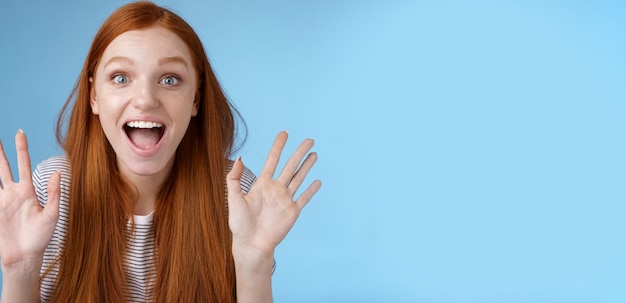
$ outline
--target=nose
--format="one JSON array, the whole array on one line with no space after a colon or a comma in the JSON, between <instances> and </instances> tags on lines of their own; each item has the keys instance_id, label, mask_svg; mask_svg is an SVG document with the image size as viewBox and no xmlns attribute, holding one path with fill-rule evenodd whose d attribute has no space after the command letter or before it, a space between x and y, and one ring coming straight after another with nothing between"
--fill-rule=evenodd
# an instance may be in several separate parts
<instances>
[{"instance_id":1,"label":"nose","mask_svg":"<svg viewBox=\"0 0 626 303\"><path fill-rule=\"evenodd\" d=\"M132 105L136 108L143 110L149 110L155 108L159 106L159 102L158 97L156 93L156 88L154 84L149 81L145 79L138 79L135 84L135 87L132 98Z\"/></svg>"}]
</instances>

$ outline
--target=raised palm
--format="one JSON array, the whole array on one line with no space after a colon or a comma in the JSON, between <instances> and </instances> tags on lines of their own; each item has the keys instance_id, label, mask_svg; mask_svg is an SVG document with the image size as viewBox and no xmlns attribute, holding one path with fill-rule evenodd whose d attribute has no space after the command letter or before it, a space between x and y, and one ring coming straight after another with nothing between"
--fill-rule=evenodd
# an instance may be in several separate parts
<instances>
[{"instance_id":1,"label":"raised palm","mask_svg":"<svg viewBox=\"0 0 626 303\"><path fill-rule=\"evenodd\" d=\"M302 209L321 187L321 182L316 180L294 201L294 196L317 159L316 153L307 154L313 145L313 140L308 139L303 141L287 162L278 177L274 180L274 175L283 149L288 137L286 132L280 132L276 138L262 170L257 179L246 195L242 192L239 183L243 170L243 165L240 158L235 162L231 171L227 176L228 188L229 223L233 236L233 242L253 248L265 253L273 253L274 248L282 241L294 224Z\"/></svg>"},{"instance_id":2,"label":"raised palm","mask_svg":"<svg viewBox=\"0 0 626 303\"><path fill-rule=\"evenodd\" d=\"M56 172L51 177L47 186L48 194L48 200L45 208L41 207L36 195L32 182L31 167L26 137L24 133L19 131L15 139L18 160L19 182L16 182L13 178L10 167L3 148L0 141L0 180L1 184L0 193L0 255L3 267L12 265L21 262L42 262L43 253L51 239L58 218L60 194L60 173Z\"/></svg>"}]
</instances>

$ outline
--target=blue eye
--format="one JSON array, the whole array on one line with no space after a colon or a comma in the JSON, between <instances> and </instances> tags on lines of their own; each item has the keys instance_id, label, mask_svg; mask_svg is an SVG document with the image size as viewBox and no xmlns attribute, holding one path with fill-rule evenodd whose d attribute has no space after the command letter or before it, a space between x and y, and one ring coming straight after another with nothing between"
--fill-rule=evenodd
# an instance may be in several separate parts
<instances>
[{"instance_id":1,"label":"blue eye","mask_svg":"<svg viewBox=\"0 0 626 303\"><path fill-rule=\"evenodd\" d=\"M112 81L117 84L125 84L129 82L129 78L125 75L117 74L119 75L115 75L112 77Z\"/></svg>"},{"instance_id":2,"label":"blue eye","mask_svg":"<svg viewBox=\"0 0 626 303\"><path fill-rule=\"evenodd\" d=\"M179 78L178 78L174 76L166 76L160 81L161 83L169 86L173 86L179 84L180 81Z\"/></svg>"}]
</instances>

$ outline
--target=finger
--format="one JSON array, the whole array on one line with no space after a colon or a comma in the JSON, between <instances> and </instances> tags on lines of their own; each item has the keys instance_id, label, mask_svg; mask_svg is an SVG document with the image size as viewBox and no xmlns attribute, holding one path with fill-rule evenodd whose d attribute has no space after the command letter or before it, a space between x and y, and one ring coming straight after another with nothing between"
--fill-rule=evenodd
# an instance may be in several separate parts
<instances>
[{"instance_id":1,"label":"finger","mask_svg":"<svg viewBox=\"0 0 626 303\"><path fill-rule=\"evenodd\" d=\"M28 152L28 147L27 140L26 136L22 130L20 129L16 135L15 139L17 155L18 165L19 178L20 182L31 182L32 178L31 173L32 175L31 169L30 158Z\"/></svg>"},{"instance_id":2,"label":"finger","mask_svg":"<svg viewBox=\"0 0 626 303\"><path fill-rule=\"evenodd\" d=\"M49 180L47 185L48 199L45 207L43 211L46 216L52 220L56 222L58 220L59 214L60 197L61 193L60 185L61 181L61 175L60 171L55 171L51 176Z\"/></svg>"},{"instance_id":3,"label":"finger","mask_svg":"<svg viewBox=\"0 0 626 303\"><path fill-rule=\"evenodd\" d=\"M296 205L301 209L305 207L306 205L318 191L321 187L322 184L320 180L315 180L300 196L296 201Z\"/></svg>"},{"instance_id":4,"label":"finger","mask_svg":"<svg viewBox=\"0 0 626 303\"><path fill-rule=\"evenodd\" d=\"M309 154L295 174L289 183L288 188L292 196L296 192L301 185L311 169L317 160L317 153L314 152Z\"/></svg>"},{"instance_id":5,"label":"finger","mask_svg":"<svg viewBox=\"0 0 626 303\"><path fill-rule=\"evenodd\" d=\"M280 183L287 185L292 179L302 160L309 150L313 147L314 143L313 139L306 139L300 144L294 153L287 162L280 175L277 180Z\"/></svg>"},{"instance_id":6,"label":"finger","mask_svg":"<svg viewBox=\"0 0 626 303\"><path fill-rule=\"evenodd\" d=\"M230 204L232 199L229 198L232 197L239 194L239 195L243 194L241 189L240 180L242 176L244 170L244 166L240 156L233 164L231 171L227 175L226 180L227 178L227 182L228 198L229 196L228 203Z\"/></svg>"},{"instance_id":7,"label":"finger","mask_svg":"<svg viewBox=\"0 0 626 303\"><path fill-rule=\"evenodd\" d=\"M0 183L3 187L7 185L8 183L13 181L12 173L10 167L8 160L6 157L2 144L1 140L0 142Z\"/></svg>"},{"instance_id":8,"label":"finger","mask_svg":"<svg viewBox=\"0 0 626 303\"><path fill-rule=\"evenodd\" d=\"M273 178L276 168L280 159L281 154L287 140L288 136L287 131L281 131L276 137L272 147L269 153L263 168L261 171L260 175L266 177Z\"/></svg>"}]
</instances>

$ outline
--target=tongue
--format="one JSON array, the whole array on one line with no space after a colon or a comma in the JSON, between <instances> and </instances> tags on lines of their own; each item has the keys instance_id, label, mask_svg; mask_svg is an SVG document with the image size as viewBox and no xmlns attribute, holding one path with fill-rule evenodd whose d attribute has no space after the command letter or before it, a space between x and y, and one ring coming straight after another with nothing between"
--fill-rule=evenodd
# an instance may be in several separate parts
<instances>
[{"instance_id":1,"label":"tongue","mask_svg":"<svg viewBox=\"0 0 626 303\"><path fill-rule=\"evenodd\" d=\"M156 128L150 129L144 129L132 128L127 131L129 137L133 144L142 149L148 149L156 145L159 141L161 137L160 131Z\"/></svg>"}]
</instances>

